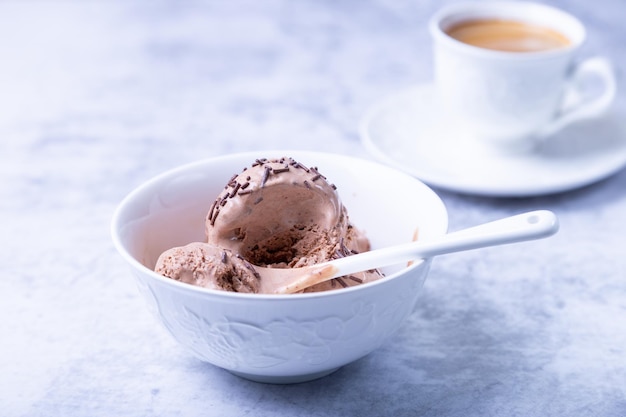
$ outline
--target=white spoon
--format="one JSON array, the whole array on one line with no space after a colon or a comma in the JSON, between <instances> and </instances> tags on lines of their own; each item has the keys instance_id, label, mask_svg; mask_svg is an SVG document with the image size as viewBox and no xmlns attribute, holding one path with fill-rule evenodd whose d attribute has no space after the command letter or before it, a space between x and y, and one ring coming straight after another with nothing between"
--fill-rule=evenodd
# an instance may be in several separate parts
<instances>
[{"instance_id":1,"label":"white spoon","mask_svg":"<svg viewBox=\"0 0 626 417\"><path fill-rule=\"evenodd\" d=\"M419 241L366 252L306 267L281 269L277 268L254 267L261 277L259 293L272 294L287 294L297 292L321 282L342 276L376 268L439 255L456 252L547 237L558 231L558 220L553 212L545 210L539 210L517 215L447 234L439 238L426 241Z\"/></svg>"}]
</instances>

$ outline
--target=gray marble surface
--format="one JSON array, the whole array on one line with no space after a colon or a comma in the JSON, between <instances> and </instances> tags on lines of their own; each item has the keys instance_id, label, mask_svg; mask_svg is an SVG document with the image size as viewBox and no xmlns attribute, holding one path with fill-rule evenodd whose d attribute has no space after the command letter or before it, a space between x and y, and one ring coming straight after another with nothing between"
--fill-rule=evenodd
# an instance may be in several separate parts
<instances>
[{"instance_id":1,"label":"gray marble surface","mask_svg":"<svg viewBox=\"0 0 626 417\"><path fill-rule=\"evenodd\" d=\"M141 300L125 264L112 246L108 227L115 206L131 189L162 171L190 161L233 152L281 148L326 150L370 158L359 142L357 123L367 108L391 92L432 79L428 18L444 1L234 1L230 2L0 1L0 335L0 416L112 416L347 415L370 416L626 416L626 170L593 185L556 195L515 199L489 198L437 190L448 207L453 230L525 210L551 208L561 219L561 231L551 239L436 258L416 311L399 333L379 350L325 378L305 384L282 386L252 383L190 357L157 324ZM626 96L623 75L626 64L626 4L621 0L563 0L552 2L578 15L588 25L589 39L581 53L608 55L616 65L620 91L614 110L626 113Z\"/></svg>"}]
</instances>

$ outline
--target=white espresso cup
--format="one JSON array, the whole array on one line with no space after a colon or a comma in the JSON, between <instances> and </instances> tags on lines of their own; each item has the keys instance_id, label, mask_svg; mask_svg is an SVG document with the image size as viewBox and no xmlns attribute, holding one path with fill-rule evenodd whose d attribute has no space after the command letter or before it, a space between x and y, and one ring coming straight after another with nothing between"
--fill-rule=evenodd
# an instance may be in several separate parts
<instances>
[{"instance_id":1,"label":"white espresso cup","mask_svg":"<svg viewBox=\"0 0 626 417\"><path fill-rule=\"evenodd\" d=\"M577 18L561 10L549 6L526 2L477 2L453 4L441 10L432 17L429 27L434 43L435 87L444 112L457 129L497 149L509 151L529 150L572 122L601 115L609 108L615 97L616 85L612 67L606 59L597 57L575 62L576 54L586 37L585 27ZM590 79L602 86L590 94L583 86L590 83Z\"/></svg>"}]
</instances>

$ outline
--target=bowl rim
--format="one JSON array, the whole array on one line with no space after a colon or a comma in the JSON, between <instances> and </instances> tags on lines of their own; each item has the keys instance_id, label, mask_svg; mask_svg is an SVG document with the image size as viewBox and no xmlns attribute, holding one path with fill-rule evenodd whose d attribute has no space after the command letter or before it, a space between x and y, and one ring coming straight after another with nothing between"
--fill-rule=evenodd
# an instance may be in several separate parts
<instances>
[{"instance_id":1,"label":"bowl rim","mask_svg":"<svg viewBox=\"0 0 626 417\"><path fill-rule=\"evenodd\" d=\"M121 218L130 203L139 195L163 180L178 173L215 161L222 161L230 159L252 158L251 160L258 158L260 154L272 155L293 156L297 160L299 155L314 158L340 158L373 165L409 177L434 197L444 215L444 229L442 233L446 233L449 226L449 220L447 208L437 193L427 185L418 179L396 168L371 160L338 153L301 150L293 150L272 149L268 150L239 152L214 156L190 162L164 171L152 177L135 187L119 202L114 211L110 225L110 231L114 246L118 252L133 268L144 273L161 284L180 291L198 294L202 294L231 299L256 300L279 300L283 301L332 297L354 292L365 291L369 288L376 287L396 278L400 275L414 270L429 262L431 258L423 258L414 260L411 264L395 272L375 281L349 287L317 292L290 294L270 294L242 293L206 288L178 281L162 276L144 265L130 253L122 242L119 234Z\"/></svg>"}]
</instances>

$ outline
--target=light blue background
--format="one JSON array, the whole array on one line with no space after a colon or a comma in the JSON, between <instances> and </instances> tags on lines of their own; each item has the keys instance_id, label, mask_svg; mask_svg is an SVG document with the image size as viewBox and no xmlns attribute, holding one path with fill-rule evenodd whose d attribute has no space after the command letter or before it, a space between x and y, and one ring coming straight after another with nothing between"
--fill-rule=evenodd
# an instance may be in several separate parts
<instances>
[{"instance_id":1,"label":"light blue background","mask_svg":"<svg viewBox=\"0 0 626 417\"><path fill-rule=\"evenodd\" d=\"M284 148L324 150L370 158L360 144L356 125L367 108L392 92L432 79L428 17L446 1L248 1L214 2L30 1L0 1L0 350L0 416L305 416L626 416L626 170L590 187L552 196L520 199L483 198L438 190L449 210L452 230L527 210L552 209L561 217L561 231L552 239L439 257L434 262L416 312L396 336L376 352L326 378L302 385L276 386L251 383L195 359L182 350L152 319L109 235L109 223L116 204L134 187L162 171L194 160L232 152ZM626 3L621 0L551 2L582 18L590 34L580 56L606 55L615 63L621 90L614 111L626 113L623 75L626 62Z\"/></svg>"}]
</instances>

